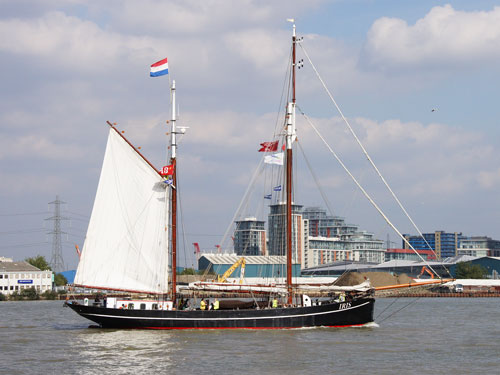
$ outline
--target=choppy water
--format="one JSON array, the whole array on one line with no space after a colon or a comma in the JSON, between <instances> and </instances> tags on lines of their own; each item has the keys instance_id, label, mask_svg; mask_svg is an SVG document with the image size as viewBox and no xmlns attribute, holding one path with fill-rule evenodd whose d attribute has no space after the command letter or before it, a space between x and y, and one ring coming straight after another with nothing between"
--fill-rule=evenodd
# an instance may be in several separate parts
<instances>
[{"instance_id":1,"label":"choppy water","mask_svg":"<svg viewBox=\"0 0 500 375\"><path fill-rule=\"evenodd\" d=\"M0 302L0 374L7 374L199 374L381 374L500 374L500 300L493 298L484 299L422 298L387 319L383 319L415 300L403 299L377 299L375 317L388 307L378 319L378 326L368 328L276 330L184 331L110 330L88 329L89 322L63 306L61 301Z\"/></svg>"}]
</instances>

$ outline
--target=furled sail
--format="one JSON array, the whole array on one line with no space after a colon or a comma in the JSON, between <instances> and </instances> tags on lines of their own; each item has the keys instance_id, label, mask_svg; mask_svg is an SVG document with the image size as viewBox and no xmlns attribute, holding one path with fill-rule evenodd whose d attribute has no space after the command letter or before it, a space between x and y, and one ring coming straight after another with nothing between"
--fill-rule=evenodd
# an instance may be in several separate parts
<instances>
[{"instance_id":1,"label":"furled sail","mask_svg":"<svg viewBox=\"0 0 500 375\"><path fill-rule=\"evenodd\" d=\"M167 196L168 190L160 175L113 127L109 135L97 192L81 257L75 277L75 285L113 290L122 290L155 293L163 293L167 291L168 285L167 269L168 265L168 237L166 232L168 203Z\"/></svg>"}]
</instances>

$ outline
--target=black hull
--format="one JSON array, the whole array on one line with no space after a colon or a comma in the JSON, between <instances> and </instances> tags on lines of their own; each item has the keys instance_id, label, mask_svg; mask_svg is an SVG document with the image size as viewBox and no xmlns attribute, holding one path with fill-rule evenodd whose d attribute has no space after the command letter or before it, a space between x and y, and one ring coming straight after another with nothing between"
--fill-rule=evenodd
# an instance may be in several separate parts
<instances>
[{"instance_id":1,"label":"black hull","mask_svg":"<svg viewBox=\"0 0 500 375\"><path fill-rule=\"evenodd\" d=\"M374 298L358 298L351 302L334 303L317 306L267 309L223 310L200 311L202 310L185 311L139 310L128 310L107 308L96 306L86 306L74 303L66 304L80 315L98 324L104 328L175 329L286 329L308 327L340 327L359 326L373 322Z\"/></svg>"}]
</instances>

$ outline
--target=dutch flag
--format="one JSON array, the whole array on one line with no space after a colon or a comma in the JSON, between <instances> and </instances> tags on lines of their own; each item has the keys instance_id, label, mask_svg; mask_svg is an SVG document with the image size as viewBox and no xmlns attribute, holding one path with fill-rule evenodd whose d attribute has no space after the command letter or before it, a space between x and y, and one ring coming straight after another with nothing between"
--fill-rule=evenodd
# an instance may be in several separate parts
<instances>
[{"instance_id":1,"label":"dutch flag","mask_svg":"<svg viewBox=\"0 0 500 375\"><path fill-rule=\"evenodd\" d=\"M168 63L167 58L164 59L159 61L151 65L150 77L156 77L168 74Z\"/></svg>"}]
</instances>

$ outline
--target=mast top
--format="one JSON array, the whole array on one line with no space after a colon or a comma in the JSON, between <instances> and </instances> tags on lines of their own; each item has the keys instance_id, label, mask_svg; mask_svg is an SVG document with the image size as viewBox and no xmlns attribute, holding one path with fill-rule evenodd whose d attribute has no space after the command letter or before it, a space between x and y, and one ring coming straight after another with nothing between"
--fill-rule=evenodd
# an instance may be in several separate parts
<instances>
[{"instance_id":1,"label":"mast top","mask_svg":"<svg viewBox=\"0 0 500 375\"><path fill-rule=\"evenodd\" d=\"M293 33L292 35L294 39L296 36L296 30L295 19L293 18L288 18L287 21L292 23L293 25Z\"/></svg>"}]
</instances>

